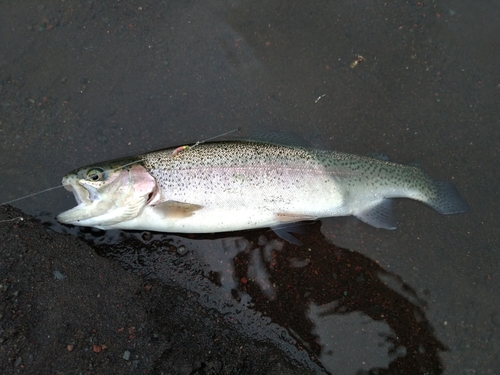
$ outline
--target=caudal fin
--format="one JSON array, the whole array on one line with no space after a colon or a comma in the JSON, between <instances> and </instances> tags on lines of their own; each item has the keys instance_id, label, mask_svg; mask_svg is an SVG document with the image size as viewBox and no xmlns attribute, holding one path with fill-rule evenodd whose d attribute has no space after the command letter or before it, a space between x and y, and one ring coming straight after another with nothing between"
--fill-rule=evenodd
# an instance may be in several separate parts
<instances>
[{"instance_id":1,"label":"caudal fin","mask_svg":"<svg viewBox=\"0 0 500 375\"><path fill-rule=\"evenodd\" d=\"M452 183L443 181L434 181L433 192L432 197L427 201L423 203L425 203L437 211L442 214L451 214L462 213L468 211L469 207L465 201L460 195L457 189Z\"/></svg>"}]
</instances>

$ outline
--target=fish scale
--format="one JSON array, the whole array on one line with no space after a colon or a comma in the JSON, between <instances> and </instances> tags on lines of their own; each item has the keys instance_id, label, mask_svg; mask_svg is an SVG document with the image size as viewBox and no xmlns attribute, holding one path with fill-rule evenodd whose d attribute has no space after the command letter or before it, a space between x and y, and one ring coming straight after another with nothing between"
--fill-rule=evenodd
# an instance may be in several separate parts
<instances>
[{"instance_id":1,"label":"fish scale","mask_svg":"<svg viewBox=\"0 0 500 375\"><path fill-rule=\"evenodd\" d=\"M74 193L80 205L58 216L61 222L103 228L140 229L170 232L196 233L219 232L266 227L277 227L286 223L324 217L353 215L375 227L393 229L396 225L391 206L391 198L409 198L423 202L444 215L467 211L467 205L452 184L434 180L418 168L367 157L333 151L250 141L233 141L198 144L192 147L172 148L79 169L65 176L62 184ZM113 192L125 190L115 188L117 183L129 183L130 208L117 207L109 208L109 201L119 201ZM107 211L95 216L100 203ZM93 219L83 212L91 207L94 214ZM89 177L96 178L96 174L100 181L91 181ZM86 198L87 194L97 198L93 200Z\"/></svg>"}]
</instances>

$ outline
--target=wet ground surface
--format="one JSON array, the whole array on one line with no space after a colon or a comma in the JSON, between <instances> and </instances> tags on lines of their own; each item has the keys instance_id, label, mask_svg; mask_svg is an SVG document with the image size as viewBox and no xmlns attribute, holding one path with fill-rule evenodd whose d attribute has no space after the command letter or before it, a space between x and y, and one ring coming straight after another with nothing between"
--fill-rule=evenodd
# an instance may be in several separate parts
<instances>
[{"instance_id":1,"label":"wet ground surface","mask_svg":"<svg viewBox=\"0 0 500 375\"><path fill-rule=\"evenodd\" d=\"M13 204L25 213L2 207L0 212L1 260L0 362L8 373L151 373L330 373L495 374L500 366L500 311L497 301L500 294L499 180L500 98L498 5L488 2L423 2L377 3L369 1L308 2L88 1L5 1L0 3L0 201L6 201L56 185L66 172L82 165L203 139L240 127L243 135L274 130L298 133L316 146L361 154L381 152L402 163L418 161L426 172L440 179L453 181L472 208L468 215L442 216L415 202L397 202L398 230L376 230L352 218L332 218L308 226L300 247L285 243L267 230L194 237L140 233L103 232L66 228L54 222L55 215L75 204L72 197L61 189ZM26 212L46 223L44 227L28 219ZM365 60L350 68L358 54Z\"/></svg>"},{"instance_id":2,"label":"wet ground surface","mask_svg":"<svg viewBox=\"0 0 500 375\"><path fill-rule=\"evenodd\" d=\"M2 256L0 264L2 297L0 307L2 323L0 334L0 365L3 374L27 373L68 374L122 374L126 373L181 374L310 374L314 372L294 363L273 343L251 340L238 332L226 317L214 310L201 307L196 294L173 284L167 285L158 280L141 278L128 273L117 263L98 256L93 249L71 237L56 233L26 217L1 228ZM17 218L23 213L1 207L0 220Z\"/></svg>"}]
</instances>

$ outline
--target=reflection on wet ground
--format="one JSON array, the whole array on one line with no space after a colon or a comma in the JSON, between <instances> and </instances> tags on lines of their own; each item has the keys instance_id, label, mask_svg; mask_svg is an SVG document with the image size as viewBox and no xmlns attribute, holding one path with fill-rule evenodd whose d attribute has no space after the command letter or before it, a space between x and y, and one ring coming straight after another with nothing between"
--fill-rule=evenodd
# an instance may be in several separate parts
<instances>
[{"instance_id":1,"label":"reflection on wet ground","mask_svg":"<svg viewBox=\"0 0 500 375\"><path fill-rule=\"evenodd\" d=\"M213 236L179 236L146 232L97 231L86 228L72 228L93 245L100 255L115 259L124 267L147 278L160 280L168 285L176 284L196 293L202 306L216 309L251 339L271 341L278 345L292 358L318 372L363 374L374 373L442 373L442 365L439 354L447 348L437 339L425 313L426 305L411 285L406 284L399 275L386 271L377 263L359 253L334 246L320 232L320 221L307 226L307 234L297 235L303 244L297 246L284 241L268 230L247 231L229 237Z\"/></svg>"}]
</instances>

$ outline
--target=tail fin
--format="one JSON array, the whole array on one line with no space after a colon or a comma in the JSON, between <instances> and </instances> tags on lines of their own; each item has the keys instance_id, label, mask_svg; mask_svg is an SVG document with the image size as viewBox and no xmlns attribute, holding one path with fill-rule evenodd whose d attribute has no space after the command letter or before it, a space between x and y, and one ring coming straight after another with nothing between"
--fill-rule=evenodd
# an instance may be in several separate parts
<instances>
[{"instance_id":1,"label":"tail fin","mask_svg":"<svg viewBox=\"0 0 500 375\"><path fill-rule=\"evenodd\" d=\"M462 213L468 211L469 207L465 201L460 195L457 189L452 183L443 181L434 181L433 192L433 196L425 203L437 211L442 214L451 214Z\"/></svg>"}]
</instances>

